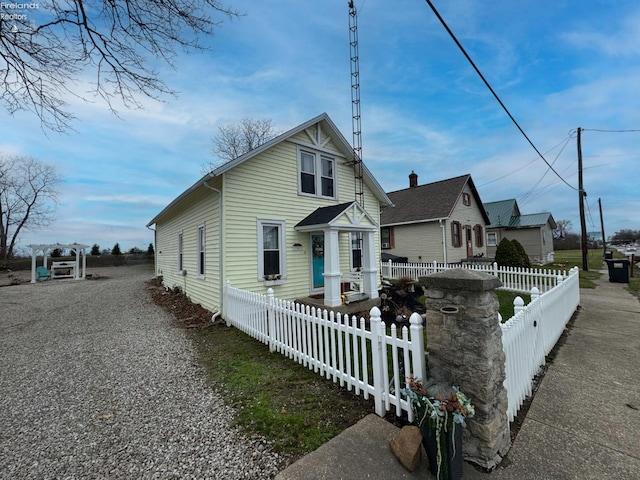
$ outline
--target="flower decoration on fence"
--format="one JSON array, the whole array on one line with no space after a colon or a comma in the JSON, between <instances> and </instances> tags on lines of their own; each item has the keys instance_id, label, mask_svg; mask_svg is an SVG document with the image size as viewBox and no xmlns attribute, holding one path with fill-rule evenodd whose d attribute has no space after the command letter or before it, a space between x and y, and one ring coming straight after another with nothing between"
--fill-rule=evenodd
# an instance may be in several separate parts
<instances>
[{"instance_id":1,"label":"flower decoration on fence","mask_svg":"<svg viewBox=\"0 0 640 480\"><path fill-rule=\"evenodd\" d=\"M436 474L438 479L444 479L455 478L451 471L451 458L457 456L461 476L461 458L462 452L457 450L456 445L461 450L461 431L458 432L458 438L456 442L456 425L467 427L466 421L474 416L475 410L469 398L456 387L451 387L448 395L444 394L428 395L425 386L411 375L408 380L408 386L401 391L409 399L414 415L414 422L420 429L423 435L425 447L430 458L430 465L432 473ZM430 455L428 444L430 439L435 440L433 455Z\"/></svg>"}]
</instances>

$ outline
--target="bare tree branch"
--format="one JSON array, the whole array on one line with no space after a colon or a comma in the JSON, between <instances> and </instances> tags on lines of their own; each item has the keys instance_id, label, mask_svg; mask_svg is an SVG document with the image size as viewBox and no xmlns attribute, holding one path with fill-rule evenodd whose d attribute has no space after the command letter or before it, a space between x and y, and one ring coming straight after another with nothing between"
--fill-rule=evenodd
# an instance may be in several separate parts
<instances>
[{"instance_id":1,"label":"bare tree branch","mask_svg":"<svg viewBox=\"0 0 640 480\"><path fill-rule=\"evenodd\" d=\"M218 156L218 161L213 161L203 165L203 173L209 172L221 164L234 159L258 147L282 133L276 130L275 125L271 119L256 120L256 119L245 118L238 124L224 125L218 127L219 133L213 138L214 144L213 153Z\"/></svg>"},{"instance_id":2,"label":"bare tree branch","mask_svg":"<svg viewBox=\"0 0 640 480\"><path fill-rule=\"evenodd\" d=\"M75 91L79 76L86 71L94 72L93 94L101 98L115 114L113 102L117 98L128 108L141 108L135 95L140 94L155 99L176 93L159 78L159 73L152 67L155 59L173 67L177 50L203 49L202 36L211 36L222 21L216 17L234 18L240 15L216 0L51 0L39 2L37 12L25 10L11 10L12 18L8 20L0 18L0 84L2 88L0 99L10 115L19 110L30 110L40 118L43 127L56 131L63 131L69 127L74 117L68 108L67 97L72 96L86 100L84 93ZM48 19L36 25L34 21L36 14L39 19Z\"/></svg>"},{"instance_id":3,"label":"bare tree branch","mask_svg":"<svg viewBox=\"0 0 640 480\"><path fill-rule=\"evenodd\" d=\"M0 157L0 259L6 259L12 256L19 235L24 228L47 226L54 218L57 196L57 187L61 181L54 166L44 164L31 157L12 156L10 157Z\"/></svg>"}]
</instances>

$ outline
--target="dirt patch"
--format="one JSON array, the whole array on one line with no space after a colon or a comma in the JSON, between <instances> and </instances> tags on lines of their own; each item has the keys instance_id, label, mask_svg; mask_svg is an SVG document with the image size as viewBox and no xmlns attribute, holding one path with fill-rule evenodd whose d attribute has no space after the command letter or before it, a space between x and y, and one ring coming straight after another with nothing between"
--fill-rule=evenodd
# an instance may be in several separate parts
<instances>
[{"instance_id":1,"label":"dirt patch","mask_svg":"<svg viewBox=\"0 0 640 480\"><path fill-rule=\"evenodd\" d=\"M149 292L154 302L158 305L162 307L174 317L179 325L188 328L201 328L211 325L212 312L206 309L199 304L193 303L182 291L179 287L168 289L162 284L162 277L157 277L147 282Z\"/></svg>"}]
</instances>

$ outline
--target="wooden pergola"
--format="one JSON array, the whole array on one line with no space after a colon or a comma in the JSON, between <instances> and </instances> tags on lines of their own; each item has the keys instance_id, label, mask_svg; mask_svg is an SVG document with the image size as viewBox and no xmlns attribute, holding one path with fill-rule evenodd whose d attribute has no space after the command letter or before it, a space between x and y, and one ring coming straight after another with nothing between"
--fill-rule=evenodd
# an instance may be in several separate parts
<instances>
[{"instance_id":1,"label":"wooden pergola","mask_svg":"<svg viewBox=\"0 0 640 480\"><path fill-rule=\"evenodd\" d=\"M86 250L90 246L76 243L70 244L63 244L58 243L54 244L37 244L29 245L32 251L31 283L36 283L37 279L37 260L38 252L42 251L43 261L42 265L45 269L49 270L48 260L51 252L55 249L69 249L75 253L75 261L51 262L51 278L64 278L85 279L86 273ZM65 271L63 274L56 274L56 269ZM82 256L82 262L79 261Z\"/></svg>"}]
</instances>

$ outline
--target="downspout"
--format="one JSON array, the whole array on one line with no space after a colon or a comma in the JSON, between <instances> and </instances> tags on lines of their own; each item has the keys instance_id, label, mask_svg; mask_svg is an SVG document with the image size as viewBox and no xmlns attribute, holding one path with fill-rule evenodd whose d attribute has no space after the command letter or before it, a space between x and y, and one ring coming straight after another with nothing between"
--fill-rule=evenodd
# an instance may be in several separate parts
<instances>
[{"instance_id":1,"label":"downspout","mask_svg":"<svg viewBox=\"0 0 640 480\"><path fill-rule=\"evenodd\" d=\"M211 321L214 322L218 316L222 313L223 309L224 293L224 284L222 276L223 271L222 268L222 261L223 251L222 246L224 229L223 228L222 196L222 192L218 189L209 185L205 179L202 185L218 194L218 203L219 225L218 259L219 261L219 284L220 304L218 310L212 315ZM214 178L215 176L210 173L208 178Z\"/></svg>"},{"instance_id":2,"label":"downspout","mask_svg":"<svg viewBox=\"0 0 640 480\"><path fill-rule=\"evenodd\" d=\"M442 238L443 252L443 256L444 264L447 264L447 258L446 237L446 228L445 230L446 223L443 219L439 219L439 221L442 231Z\"/></svg>"}]
</instances>

